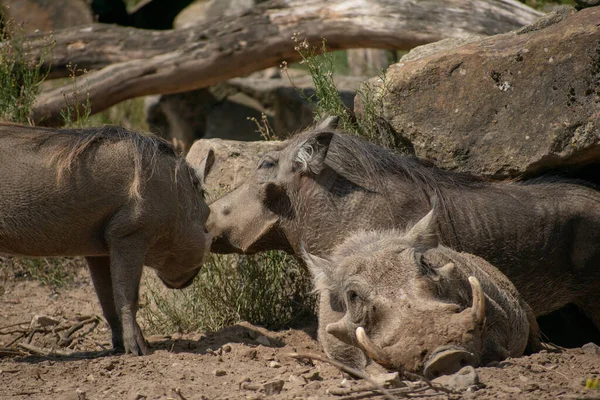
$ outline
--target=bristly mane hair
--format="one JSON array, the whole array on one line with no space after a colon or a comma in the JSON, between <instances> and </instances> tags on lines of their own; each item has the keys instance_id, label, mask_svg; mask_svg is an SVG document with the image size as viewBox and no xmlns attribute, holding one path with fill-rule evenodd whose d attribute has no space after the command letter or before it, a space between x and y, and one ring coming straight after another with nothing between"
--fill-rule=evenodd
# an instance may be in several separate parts
<instances>
[{"instance_id":1,"label":"bristly mane hair","mask_svg":"<svg viewBox=\"0 0 600 400\"><path fill-rule=\"evenodd\" d=\"M444 187L479 187L485 185L488 181L484 178L469 174L452 171L447 171L436 167L430 162L411 155L399 154L358 137L338 131L334 131L334 137L329 148L325 163L338 172L342 172L344 177L366 188L373 188L382 187L374 183L381 180L384 175L403 176L410 181L419 185L431 195L440 195L439 190ZM306 136L325 131L312 130L298 135L291 140L304 141Z\"/></svg>"},{"instance_id":2,"label":"bristly mane hair","mask_svg":"<svg viewBox=\"0 0 600 400\"><path fill-rule=\"evenodd\" d=\"M291 138L289 142L303 143L309 136L322 132L335 132L327 153L325 163L348 181L371 193L378 193L387 198L393 198L395 193L388 193L394 188L390 186L390 179L404 179L415 184L418 189L413 195L420 197L423 201L430 202L433 197L437 198L437 217L439 221L445 221L449 226L453 227L452 217L447 209L449 200L446 195L446 189L479 188L490 185L490 181L484 178L466 173L442 170L426 160L420 159L412 155L399 154L370 142L362 138L336 130L325 129L323 130L311 130L298 134Z\"/></svg>"},{"instance_id":3,"label":"bristly mane hair","mask_svg":"<svg viewBox=\"0 0 600 400\"><path fill-rule=\"evenodd\" d=\"M118 126L107 125L100 127L55 129L38 127L19 126L20 129L32 129L25 134L0 131L0 135L5 134L14 137L19 136L38 147L53 146L52 161L56 163L57 172L59 181L64 174L70 172L80 156L91 148L105 142L113 143L123 141L129 142L132 147L131 153L134 163L134 179L130 188L130 196L137 199L141 199L140 190L142 182L142 171L147 170L152 174L156 165L156 159L159 154L180 158L170 143L163 139L153 135L129 130Z\"/></svg>"}]
</instances>

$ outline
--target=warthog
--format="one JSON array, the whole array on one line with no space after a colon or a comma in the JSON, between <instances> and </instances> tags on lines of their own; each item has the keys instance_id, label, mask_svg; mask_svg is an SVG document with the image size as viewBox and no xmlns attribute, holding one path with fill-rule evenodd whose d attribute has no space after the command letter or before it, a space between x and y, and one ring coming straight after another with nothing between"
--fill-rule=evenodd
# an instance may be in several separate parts
<instances>
[{"instance_id":1,"label":"warthog","mask_svg":"<svg viewBox=\"0 0 600 400\"><path fill-rule=\"evenodd\" d=\"M476 366L523 355L528 344L531 352L539 348L539 330L534 314L505 275L481 258L467 253L460 253L438 244L433 210L405 233L394 230L356 232L335 248L330 258L326 259L304 253L304 258L313 276L316 291L343 303L334 307L346 310L341 320L329 303L321 303L319 311L320 328L319 339L328 355L348 365L361 368L365 363L360 352L348 353L343 346L339 349L339 341L330 339L332 335L344 343L361 348L370 358L387 368L424 374L429 377L455 372L466 365Z\"/></svg>"},{"instance_id":2,"label":"warthog","mask_svg":"<svg viewBox=\"0 0 600 400\"><path fill-rule=\"evenodd\" d=\"M162 140L116 127L56 130L12 125L0 125L0 253L22 256L85 256L104 315L111 328L113 346L138 355L148 353L147 344L136 321L138 293L143 264L151 267L169 288L182 288L190 284L199 271L210 242L204 226L210 210L202 198L198 179L194 171Z\"/></svg>"},{"instance_id":3,"label":"warthog","mask_svg":"<svg viewBox=\"0 0 600 400\"><path fill-rule=\"evenodd\" d=\"M502 271L511 280L538 317L571 303L577 304L600 329L600 192L588 187L555 178L537 179L524 182L490 182L473 176L438 169L416 158L397 154L353 136L336 132L326 126L293 136L283 149L265 154L251 178L235 190L213 203L207 226L214 238L211 251L252 253L270 249L279 249L298 254L300 243L304 243L308 252L324 258L353 231L375 229L404 229L430 210L429 198L436 196L440 202L436 228L442 243L450 248L480 256ZM339 317L343 318L344 310L339 308ZM340 304L340 299L330 299L335 304Z\"/></svg>"}]
</instances>

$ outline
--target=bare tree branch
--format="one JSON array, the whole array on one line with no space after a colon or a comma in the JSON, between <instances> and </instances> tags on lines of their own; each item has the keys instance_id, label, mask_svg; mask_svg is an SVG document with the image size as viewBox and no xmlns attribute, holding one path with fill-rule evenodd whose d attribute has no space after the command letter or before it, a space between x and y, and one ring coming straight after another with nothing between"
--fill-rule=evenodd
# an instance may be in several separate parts
<instances>
[{"instance_id":1,"label":"bare tree branch","mask_svg":"<svg viewBox=\"0 0 600 400\"><path fill-rule=\"evenodd\" d=\"M89 92L93 114L126 99L151 94L182 92L212 85L221 81L278 65L284 60L290 62L298 60L291 37L296 32L314 44L326 37L328 49L365 48L406 49L448 37L465 37L471 35L489 35L506 32L532 22L542 14L514 0L424 0L417 2L406 0L273 0L261 4L243 14L206 22L191 28L168 31L148 31L97 24L58 31L52 37L56 41L51 62L51 78L68 76L67 63L90 70L101 68L79 79L78 89L74 91L72 84L43 92L37 100L33 117L36 122L51 125L60 124L60 110L65 107L65 95L69 102L84 103ZM44 36L32 36L34 57L43 53Z\"/></svg>"}]
</instances>

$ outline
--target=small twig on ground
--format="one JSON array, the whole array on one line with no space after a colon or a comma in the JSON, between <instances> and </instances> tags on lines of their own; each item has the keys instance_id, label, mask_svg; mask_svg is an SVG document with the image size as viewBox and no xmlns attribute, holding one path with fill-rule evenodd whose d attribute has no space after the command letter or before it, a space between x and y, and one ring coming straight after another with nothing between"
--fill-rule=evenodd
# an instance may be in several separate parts
<instances>
[{"instance_id":1,"label":"small twig on ground","mask_svg":"<svg viewBox=\"0 0 600 400\"><path fill-rule=\"evenodd\" d=\"M28 355L18 348L27 350L28 354L49 355L71 356L72 352L61 351L52 349L48 350L40 348L31 344L35 335L39 333L43 335L52 334L56 336L58 346L69 348L73 343L73 335L85 326L89 324L93 324L92 328L79 337L83 337L94 330L103 319L97 315L92 316L76 317L78 322L71 324L66 323L57 326L47 327L39 327L23 329L16 329L6 332L0 332L0 335L18 334L18 336L3 348L4 352L0 352L0 355ZM24 325L26 323L20 323L4 327L8 328L20 325ZM24 338L27 338L21 343L16 343ZM105 350L104 346L99 346ZM59 332L65 332L60 335Z\"/></svg>"},{"instance_id":2,"label":"small twig on ground","mask_svg":"<svg viewBox=\"0 0 600 400\"><path fill-rule=\"evenodd\" d=\"M23 333L21 334L6 346L6 348L9 348L15 343L19 340L23 338L26 335Z\"/></svg>"},{"instance_id":3,"label":"small twig on ground","mask_svg":"<svg viewBox=\"0 0 600 400\"><path fill-rule=\"evenodd\" d=\"M549 372L553 372L563 377L566 381L570 381L570 379L564 374L560 372L550 368L546 367L541 364L532 364L543 369Z\"/></svg>"},{"instance_id":4,"label":"small twig on ground","mask_svg":"<svg viewBox=\"0 0 600 400\"><path fill-rule=\"evenodd\" d=\"M28 321L24 322L16 323L0 327L0 331L4 330L5 329L17 326L24 325L29 325L30 323L30 321Z\"/></svg>"},{"instance_id":5,"label":"small twig on ground","mask_svg":"<svg viewBox=\"0 0 600 400\"><path fill-rule=\"evenodd\" d=\"M18 343L17 346L22 348L33 354L42 355L46 356L51 355L70 356L71 354L70 352L66 352L58 350L47 350L28 344L22 343Z\"/></svg>"},{"instance_id":6,"label":"small twig on ground","mask_svg":"<svg viewBox=\"0 0 600 400\"><path fill-rule=\"evenodd\" d=\"M542 342L542 348L548 351L555 352L561 352L566 350L566 348L562 347L551 342Z\"/></svg>"},{"instance_id":7,"label":"small twig on ground","mask_svg":"<svg viewBox=\"0 0 600 400\"><path fill-rule=\"evenodd\" d=\"M384 388L375 381L365 374L353 368L348 367L341 363L326 358L319 355L308 353L288 353L284 355L290 357L297 359L306 358L315 360L330 364L334 366L342 371L358 377L367 381L373 386L373 390L380 392L386 399L391 400L397 400L388 390Z\"/></svg>"},{"instance_id":8,"label":"small twig on ground","mask_svg":"<svg viewBox=\"0 0 600 400\"><path fill-rule=\"evenodd\" d=\"M29 344L31 343L36 332L36 330L32 330L27 336L27 338L26 343Z\"/></svg>"},{"instance_id":9,"label":"small twig on ground","mask_svg":"<svg viewBox=\"0 0 600 400\"><path fill-rule=\"evenodd\" d=\"M428 387L424 387L419 389L413 389L409 390L403 389L389 390L392 394L406 398L424 398L429 397L440 396L440 393L421 393L425 390L432 390ZM339 400L358 400L371 397L378 395L378 393L371 392L369 393L363 393L342 397L339 398Z\"/></svg>"},{"instance_id":10,"label":"small twig on ground","mask_svg":"<svg viewBox=\"0 0 600 400\"><path fill-rule=\"evenodd\" d=\"M11 348L8 346L6 347L0 347L0 357L5 356L16 356L25 355L28 354L24 352L24 351L13 348Z\"/></svg>"},{"instance_id":11,"label":"small twig on ground","mask_svg":"<svg viewBox=\"0 0 600 400\"><path fill-rule=\"evenodd\" d=\"M174 391L180 398L182 400L187 400L187 398L183 396L182 392L181 394L181 389L179 388L175 388Z\"/></svg>"},{"instance_id":12,"label":"small twig on ground","mask_svg":"<svg viewBox=\"0 0 600 400\"><path fill-rule=\"evenodd\" d=\"M449 394L457 394L460 393L456 391L448 388L441 385L435 384L428 379L423 376L404 371L403 374L405 376L409 379L422 381L424 383L431 389Z\"/></svg>"},{"instance_id":13,"label":"small twig on ground","mask_svg":"<svg viewBox=\"0 0 600 400\"><path fill-rule=\"evenodd\" d=\"M70 345L73 339L71 336L76 332L82 328L89 323L93 323L98 324L100 320L100 316L92 316L73 325L62 335L59 344L62 348L63 347Z\"/></svg>"}]
</instances>

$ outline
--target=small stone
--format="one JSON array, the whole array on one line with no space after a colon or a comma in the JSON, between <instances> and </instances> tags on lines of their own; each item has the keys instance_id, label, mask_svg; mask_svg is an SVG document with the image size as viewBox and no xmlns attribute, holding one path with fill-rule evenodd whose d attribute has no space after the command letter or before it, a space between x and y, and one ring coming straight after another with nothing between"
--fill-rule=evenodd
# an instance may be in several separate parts
<instances>
[{"instance_id":1,"label":"small stone","mask_svg":"<svg viewBox=\"0 0 600 400\"><path fill-rule=\"evenodd\" d=\"M518 394L522 392L522 390L521 389L517 387L507 386L500 386L499 388L504 392L514 394Z\"/></svg>"},{"instance_id":2,"label":"small stone","mask_svg":"<svg viewBox=\"0 0 600 400\"><path fill-rule=\"evenodd\" d=\"M41 327L52 326L60 324L60 320L56 318L50 316L44 315L35 315L32 319L30 326L30 328Z\"/></svg>"},{"instance_id":3,"label":"small stone","mask_svg":"<svg viewBox=\"0 0 600 400\"><path fill-rule=\"evenodd\" d=\"M250 348L252 349L249 349L243 353L243 357L250 359L256 359L257 357L257 351L258 350Z\"/></svg>"},{"instance_id":4,"label":"small stone","mask_svg":"<svg viewBox=\"0 0 600 400\"><path fill-rule=\"evenodd\" d=\"M266 336L263 335L256 337L255 341L265 346L270 346L271 344L269 340Z\"/></svg>"},{"instance_id":5,"label":"small stone","mask_svg":"<svg viewBox=\"0 0 600 400\"><path fill-rule=\"evenodd\" d=\"M243 376L238 382L238 386L239 384L240 388L243 383L251 382L251 378L246 376Z\"/></svg>"},{"instance_id":6,"label":"small stone","mask_svg":"<svg viewBox=\"0 0 600 400\"><path fill-rule=\"evenodd\" d=\"M228 373L224 370L220 369L217 369L213 371L213 374L218 377L223 376L224 376Z\"/></svg>"},{"instance_id":7,"label":"small stone","mask_svg":"<svg viewBox=\"0 0 600 400\"><path fill-rule=\"evenodd\" d=\"M270 363L269 361L268 367L271 368L281 368L282 366L282 364L276 361L271 361Z\"/></svg>"},{"instance_id":8,"label":"small stone","mask_svg":"<svg viewBox=\"0 0 600 400\"><path fill-rule=\"evenodd\" d=\"M437 383L444 386L447 386L456 390L463 391L472 386L480 384L479 378L476 370L471 366L466 366L454 374L450 375L445 375L434 379L433 382Z\"/></svg>"},{"instance_id":9,"label":"small stone","mask_svg":"<svg viewBox=\"0 0 600 400\"><path fill-rule=\"evenodd\" d=\"M284 382L283 380L275 380L263 384L262 387L261 391L262 391L268 396L276 394L278 394L283 390Z\"/></svg>"},{"instance_id":10,"label":"small stone","mask_svg":"<svg viewBox=\"0 0 600 400\"><path fill-rule=\"evenodd\" d=\"M323 379L318 371L312 371L314 372L310 372L302 376L308 381L322 381Z\"/></svg>"},{"instance_id":11,"label":"small stone","mask_svg":"<svg viewBox=\"0 0 600 400\"><path fill-rule=\"evenodd\" d=\"M321 388L321 383L317 381L313 381L304 386L304 389L307 391L315 391Z\"/></svg>"},{"instance_id":12,"label":"small stone","mask_svg":"<svg viewBox=\"0 0 600 400\"><path fill-rule=\"evenodd\" d=\"M226 353L228 353L232 351L232 346L230 344L226 344L222 346L222 351Z\"/></svg>"},{"instance_id":13,"label":"small stone","mask_svg":"<svg viewBox=\"0 0 600 400\"><path fill-rule=\"evenodd\" d=\"M584 353L592 355L600 356L600 346L592 342L582 345L582 349Z\"/></svg>"},{"instance_id":14,"label":"small stone","mask_svg":"<svg viewBox=\"0 0 600 400\"><path fill-rule=\"evenodd\" d=\"M107 371L111 371L115 368L118 363L118 361L114 360L110 360L112 361L108 361L105 365L104 363L103 368Z\"/></svg>"},{"instance_id":15,"label":"small stone","mask_svg":"<svg viewBox=\"0 0 600 400\"><path fill-rule=\"evenodd\" d=\"M528 383L524 386L523 390L526 392L531 392L539 389L539 385L535 383Z\"/></svg>"},{"instance_id":16,"label":"small stone","mask_svg":"<svg viewBox=\"0 0 600 400\"><path fill-rule=\"evenodd\" d=\"M293 386L302 386L306 384L306 380L303 377L295 375L290 375L290 378L289 376L288 380Z\"/></svg>"},{"instance_id":17,"label":"small stone","mask_svg":"<svg viewBox=\"0 0 600 400\"><path fill-rule=\"evenodd\" d=\"M240 388L244 390L258 391L261 390L262 386L262 385L256 383L248 382L243 382L242 384L241 382Z\"/></svg>"},{"instance_id":18,"label":"small stone","mask_svg":"<svg viewBox=\"0 0 600 400\"><path fill-rule=\"evenodd\" d=\"M91 374L87 376L86 380L90 382L94 382L95 380L94 376Z\"/></svg>"},{"instance_id":19,"label":"small stone","mask_svg":"<svg viewBox=\"0 0 600 400\"><path fill-rule=\"evenodd\" d=\"M259 335L260 337L260 333L256 331L251 329L248 329L244 331L249 338L253 340L256 340Z\"/></svg>"},{"instance_id":20,"label":"small stone","mask_svg":"<svg viewBox=\"0 0 600 400\"><path fill-rule=\"evenodd\" d=\"M349 380L345 378L344 377L339 386L343 388L351 388L349 387L353 386L352 381Z\"/></svg>"},{"instance_id":21,"label":"small stone","mask_svg":"<svg viewBox=\"0 0 600 400\"><path fill-rule=\"evenodd\" d=\"M398 372L392 372L394 373L380 374L372 376L372 379L380 385L386 388L396 388L406 386L401 380Z\"/></svg>"}]
</instances>

